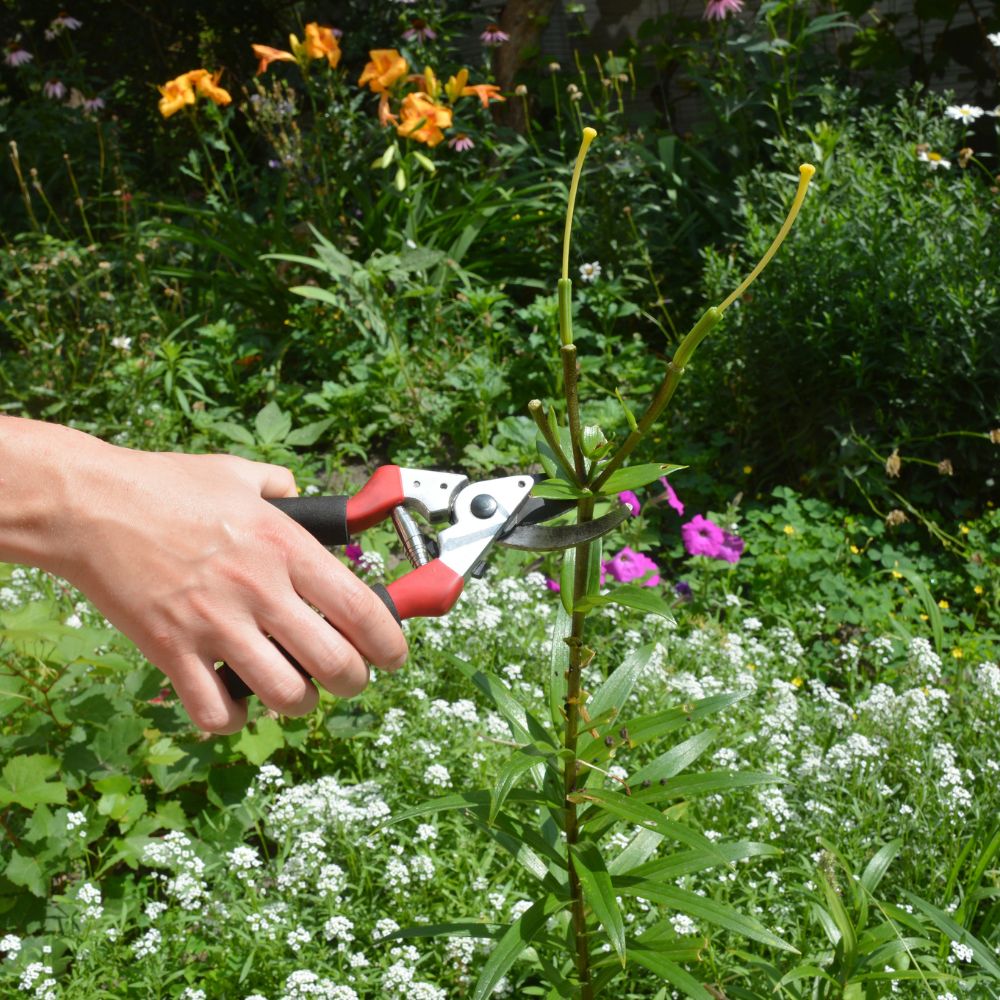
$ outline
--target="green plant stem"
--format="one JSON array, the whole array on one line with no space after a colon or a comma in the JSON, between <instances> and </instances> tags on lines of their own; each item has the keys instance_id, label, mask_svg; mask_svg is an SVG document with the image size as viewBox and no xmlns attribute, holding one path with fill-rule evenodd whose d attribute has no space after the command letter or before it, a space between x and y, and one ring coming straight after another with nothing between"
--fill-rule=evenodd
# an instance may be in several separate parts
<instances>
[{"instance_id":1,"label":"green plant stem","mask_svg":"<svg viewBox=\"0 0 1000 1000\"><path fill-rule=\"evenodd\" d=\"M529 412L535 421L544 439L567 475L574 479L576 478L573 464L565 454L559 441L549 424L543 405L540 400L534 399L529 402L528 407ZM583 484L577 481L577 485Z\"/></svg>"},{"instance_id":2,"label":"green plant stem","mask_svg":"<svg viewBox=\"0 0 1000 1000\"><path fill-rule=\"evenodd\" d=\"M672 360L667 364L667 372L651 403L637 425L592 484L595 491L618 469L635 448L668 404L693 353L704 338L719 321L722 315L718 307L710 307L688 333L677 349Z\"/></svg>"},{"instance_id":3,"label":"green plant stem","mask_svg":"<svg viewBox=\"0 0 1000 1000\"><path fill-rule=\"evenodd\" d=\"M574 465L579 483L586 483L587 471L582 446L582 430L579 409L577 354L575 345L569 344L562 347L560 352L563 366L564 388Z\"/></svg>"}]
</instances>

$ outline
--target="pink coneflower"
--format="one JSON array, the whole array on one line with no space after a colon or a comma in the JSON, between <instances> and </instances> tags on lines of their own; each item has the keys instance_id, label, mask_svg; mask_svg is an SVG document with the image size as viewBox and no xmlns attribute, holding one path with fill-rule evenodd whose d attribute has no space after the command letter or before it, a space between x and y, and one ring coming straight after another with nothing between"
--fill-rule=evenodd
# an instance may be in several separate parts
<instances>
[{"instance_id":1,"label":"pink coneflower","mask_svg":"<svg viewBox=\"0 0 1000 1000\"><path fill-rule=\"evenodd\" d=\"M74 31L82 27L82 22L75 18L65 12L61 12L51 23L50 28L57 30L69 30Z\"/></svg>"},{"instance_id":2,"label":"pink coneflower","mask_svg":"<svg viewBox=\"0 0 1000 1000\"><path fill-rule=\"evenodd\" d=\"M420 41L428 41L436 39L436 33L424 20L417 18L412 19L410 28L405 31L402 36L404 40L411 42Z\"/></svg>"},{"instance_id":3,"label":"pink coneflower","mask_svg":"<svg viewBox=\"0 0 1000 1000\"><path fill-rule=\"evenodd\" d=\"M448 141L448 146L458 152L464 152L473 148L475 144L471 138L465 134L458 134Z\"/></svg>"},{"instance_id":4,"label":"pink coneflower","mask_svg":"<svg viewBox=\"0 0 1000 1000\"><path fill-rule=\"evenodd\" d=\"M632 491L623 491L618 494L618 500L622 503L626 504L630 508L631 516L638 516L641 510L641 503L636 494Z\"/></svg>"},{"instance_id":5,"label":"pink coneflower","mask_svg":"<svg viewBox=\"0 0 1000 1000\"><path fill-rule=\"evenodd\" d=\"M105 103L103 99L99 97L92 98L85 98L82 105L84 112L92 112L100 110L105 107Z\"/></svg>"},{"instance_id":6,"label":"pink coneflower","mask_svg":"<svg viewBox=\"0 0 1000 1000\"><path fill-rule=\"evenodd\" d=\"M741 12L743 5L743 0L707 0L706 7L704 13L704 18L708 20L723 20L730 14Z\"/></svg>"},{"instance_id":7,"label":"pink coneflower","mask_svg":"<svg viewBox=\"0 0 1000 1000\"><path fill-rule=\"evenodd\" d=\"M681 532L685 547L689 555L704 555L713 558L719 558L720 549L724 541L724 534L721 528L713 522L698 514L690 521L682 525Z\"/></svg>"},{"instance_id":8,"label":"pink coneflower","mask_svg":"<svg viewBox=\"0 0 1000 1000\"><path fill-rule=\"evenodd\" d=\"M483 44L488 47L495 47L509 41L509 34L500 29L499 25L492 23L480 34L480 39Z\"/></svg>"},{"instance_id":9,"label":"pink coneflower","mask_svg":"<svg viewBox=\"0 0 1000 1000\"><path fill-rule=\"evenodd\" d=\"M60 100L67 94L67 89L64 83L57 79L50 79L43 86L43 93L45 97L56 100Z\"/></svg>"},{"instance_id":10,"label":"pink coneflower","mask_svg":"<svg viewBox=\"0 0 1000 1000\"><path fill-rule=\"evenodd\" d=\"M4 58L5 65L12 67L18 67L26 64L33 60L33 55L29 52L21 48L15 43L11 43Z\"/></svg>"},{"instance_id":11,"label":"pink coneflower","mask_svg":"<svg viewBox=\"0 0 1000 1000\"><path fill-rule=\"evenodd\" d=\"M680 500L665 476L660 478L661 483L665 489L665 495L668 505L677 512L678 515L683 516L685 511L685 506Z\"/></svg>"}]
</instances>

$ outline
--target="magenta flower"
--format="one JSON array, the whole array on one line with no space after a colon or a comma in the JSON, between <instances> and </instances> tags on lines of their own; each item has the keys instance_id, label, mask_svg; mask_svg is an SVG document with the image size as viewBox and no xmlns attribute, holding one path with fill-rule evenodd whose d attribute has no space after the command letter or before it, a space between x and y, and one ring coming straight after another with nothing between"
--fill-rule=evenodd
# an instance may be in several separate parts
<instances>
[{"instance_id":1,"label":"magenta flower","mask_svg":"<svg viewBox=\"0 0 1000 1000\"><path fill-rule=\"evenodd\" d=\"M692 596L692 588L686 581L677 581L674 586L674 590L680 600L685 601L690 600Z\"/></svg>"},{"instance_id":2,"label":"magenta flower","mask_svg":"<svg viewBox=\"0 0 1000 1000\"><path fill-rule=\"evenodd\" d=\"M4 59L5 64L10 67L18 67L26 64L33 60L33 55L29 52L23 49L12 46L9 47Z\"/></svg>"},{"instance_id":3,"label":"magenta flower","mask_svg":"<svg viewBox=\"0 0 1000 1000\"><path fill-rule=\"evenodd\" d=\"M642 580L645 586L656 586L661 581L657 565L648 557L629 548L625 547L610 560L604 563L602 567L610 576L619 582L626 583L638 580Z\"/></svg>"},{"instance_id":4,"label":"magenta flower","mask_svg":"<svg viewBox=\"0 0 1000 1000\"><path fill-rule=\"evenodd\" d=\"M359 564L363 551L361 545L357 543L350 543L345 546L345 554L347 558L352 564Z\"/></svg>"},{"instance_id":5,"label":"magenta flower","mask_svg":"<svg viewBox=\"0 0 1000 1000\"><path fill-rule=\"evenodd\" d=\"M727 532L723 532L723 539L718 551L716 558L724 560L732 564L739 562L745 547L745 543L743 539L736 535Z\"/></svg>"},{"instance_id":6,"label":"magenta flower","mask_svg":"<svg viewBox=\"0 0 1000 1000\"><path fill-rule=\"evenodd\" d=\"M548 590L558 593L561 589L560 583L551 578L546 577L545 583Z\"/></svg>"},{"instance_id":7,"label":"magenta flower","mask_svg":"<svg viewBox=\"0 0 1000 1000\"><path fill-rule=\"evenodd\" d=\"M458 152L464 152L474 147L475 144L471 138L465 134L459 134L448 140L448 146Z\"/></svg>"},{"instance_id":8,"label":"magenta flower","mask_svg":"<svg viewBox=\"0 0 1000 1000\"><path fill-rule=\"evenodd\" d=\"M724 540L724 533L715 523L699 514L681 526L682 539L689 555L703 555L718 559L720 548Z\"/></svg>"},{"instance_id":9,"label":"magenta flower","mask_svg":"<svg viewBox=\"0 0 1000 1000\"><path fill-rule=\"evenodd\" d=\"M667 477L660 477L660 483L664 486L668 505L674 509L680 516L684 516L685 508L683 502L680 501L676 493L668 481Z\"/></svg>"},{"instance_id":10,"label":"magenta flower","mask_svg":"<svg viewBox=\"0 0 1000 1000\"><path fill-rule=\"evenodd\" d=\"M411 42L420 41L428 41L436 39L436 33L424 20L417 18L412 19L410 28L405 31L402 36L404 40Z\"/></svg>"},{"instance_id":11,"label":"magenta flower","mask_svg":"<svg viewBox=\"0 0 1000 1000\"><path fill-rule=\"evenodd\" d=\"M618 493L618 501L629 506L632 516L638 516L641 510L641 503L635 493L629 490Z\"/></svg>"},{"instance_id":12,"label":"magenta flower","mask_svg":"<svg viewBox=\"0 0 1000 1000\"><path fill-rule=\"evenodd\" d=\"M488 47L495 47L509 41L509 34L500 29L499 25L492 23L480 34L480 39L483 44Z\"/></svg>"},{"instance_id":13,"label":"magenta flower","mask_svg":"<svg viewBox=\"0 0 1000 1000\"><path fill-rule=\"evenodd\" d=\"M706 7L704 13L704 18L708 20L722 20L732 13L739 13L742 9L744 0L707 0Z\"/></svg>"},{"instance_id":14,"label":"magenta flower","mask_svg":"<svg viewBox=\"0 0 1000 1000\"><path fill-rule=\"evenodd\" d=\"M43 87L43 93L45 97L56 100L60 100L66 95L67 89L64 83L57 79L47 80Z\"/></svg>"}]
</instances>

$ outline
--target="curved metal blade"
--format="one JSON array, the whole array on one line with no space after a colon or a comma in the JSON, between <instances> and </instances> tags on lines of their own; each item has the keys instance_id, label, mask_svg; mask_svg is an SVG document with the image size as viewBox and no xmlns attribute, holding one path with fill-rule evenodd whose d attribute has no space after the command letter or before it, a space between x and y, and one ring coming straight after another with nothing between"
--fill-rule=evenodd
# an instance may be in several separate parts
<instances>
[{"instance_id":1,"label":"curved metal blade","mask_svg":"<svg viewBox=\"0 0 1000 1000\"><path fill-rule=\"evenodd\" d=\"M594 540L608 533L630 516L631 510L627 504L619 503L618 506L600 518L579 524L552 527L538 524L519 524L506 535L497 540L497 544L512 548L535 551L551 551L565 549Z\"/></svg>"}]
</instances>

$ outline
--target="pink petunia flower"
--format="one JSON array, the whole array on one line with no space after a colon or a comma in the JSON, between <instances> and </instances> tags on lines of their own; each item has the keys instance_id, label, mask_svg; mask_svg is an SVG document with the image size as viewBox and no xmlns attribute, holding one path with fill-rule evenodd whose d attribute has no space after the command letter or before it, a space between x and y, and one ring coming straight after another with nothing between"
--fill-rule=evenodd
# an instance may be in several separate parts
<instances>
[{"instance_id":1,"label":"pink petunia flower","mask_svg":"<svg viewBox=\"0 0 1000 1000\"><path fill-rule=\"evenodd\" d=\"M509 34L500 29L499 25L492 23L480 34L480 39L483 44L488 47L495 47L509 41Z\"/></svg>"},{"instance_id":2,"label":"pink petunia flower","mask_svg":"<svg viewBox=\"0 0 1000 1000\"><path fill-rule=\"evenodd\" d=\"M631 512L631 516L638 516L641 510L641 503L638 497L633 491L628 490L618 493L618 501L629 506Z\"/></svg>"},{"instance_id":3,"label":"pink petunia flower","mask_svg":"<svg viewBox=\"0 0 1000 1000\"><path fill-rule=\"evenodd\" d=\"M448 145L457 153L463 153L472 148L476 144L463 132L462 132L448 140Z\"/></svg>"},{"instance_id":4,"label":"pink petunia flower","mask_svg":"<svg viewBox=\"0 0 1000 1000\"><path fill-rule=\"evenodd\" d=\"M732 13L737 13L741 11L743 6L744 0L707 0L706 7L704 13L704 18L708 20L722 20Z\"/></svg>"},{"instance_id":5,"label":"pink petunia flower","mask_svg":"<svg viewBox=\"0 0 1000 1000\"><path fill-rule=\"evenodd\" d=\"M10 46L3 60L7 66L15 68L27 64L33 60L33 55L26 50Z\"/></svg>"},{"instance_id":6,"label":"pink petunia flower","mask_svg":"<svg viewBox=\"0 0 1000 1000\"><path fill-rule=\"evenodd\" d=\"M60 100L67 94L67 89L64 83L57 79L47 80L43 87L43 93L45 97L56 100Z\"/></svg>"},{"instance_id":7,"label":"pink petunia flower","mask_svg":"<svg viewBox=\"0 0 1000 1000\"><path fill-rule=\"evenodd\" d=\"M660 578L658 567L652 559L625 546L620 552L602 565L611 577L619 582L624 583L641 580L645 586L655 586L659 584Z\"/></svg>"},{"instance_id":8,"label":"pink petunia flower","mask_svg":"<svg viewBox=\"0 0 1000 1000\"><path fill-rule=\"evenodd\" d=\"M660 477L660 483L664 486L668 505L676 511L678 515L683 516L685 511L685 506L679 499L676 493L668 481L667 477Z\"/></svg>"},{"instance_id":9,"label":"pink petunia flower","mask_svg":"<svg viewBox=\"0 0 1000 1000\"><path fill-rule=\"evenodd\" d=\"M555 580L555 579L547 577L545 581L546 587L550 591L558 593L561 589L560 583Z\"/></svg>"},{"instance_id":10,"label":"pink petunia flower","mask_svg":"<svg viewBox=\"0 0 1000 1000\"><path fill-rule=\"evenodd\" d=\"M713 558L719 558L719 552L724 540L724 534L721 528L713 522L699 514L681 526L682 539L689 555L704 555Z\"/></svg>"},{"instance_id":11,"label":"pink petunia flower","mask_svg":"<svg viewBox=\"0 0 1000 1000\"><path fill-rule=\"evenodd\" d=\"M345 555L350 562L354 564L359 564L363 551L361 545L358 543L350 543L345 546Z\"/></svg>"},{"instance_id":12,"label":"pink petunia flower","mask_svg":"<svg viewBox=\"0 0 1000 1000\"><path fill-rule=\"evenodd\" d=\"M745 541L738 536L727 532L723 532L723 539L718 551L716 558L735 564L739 561L743 553L745 546Z\"/></svg>"}]
</instances>

